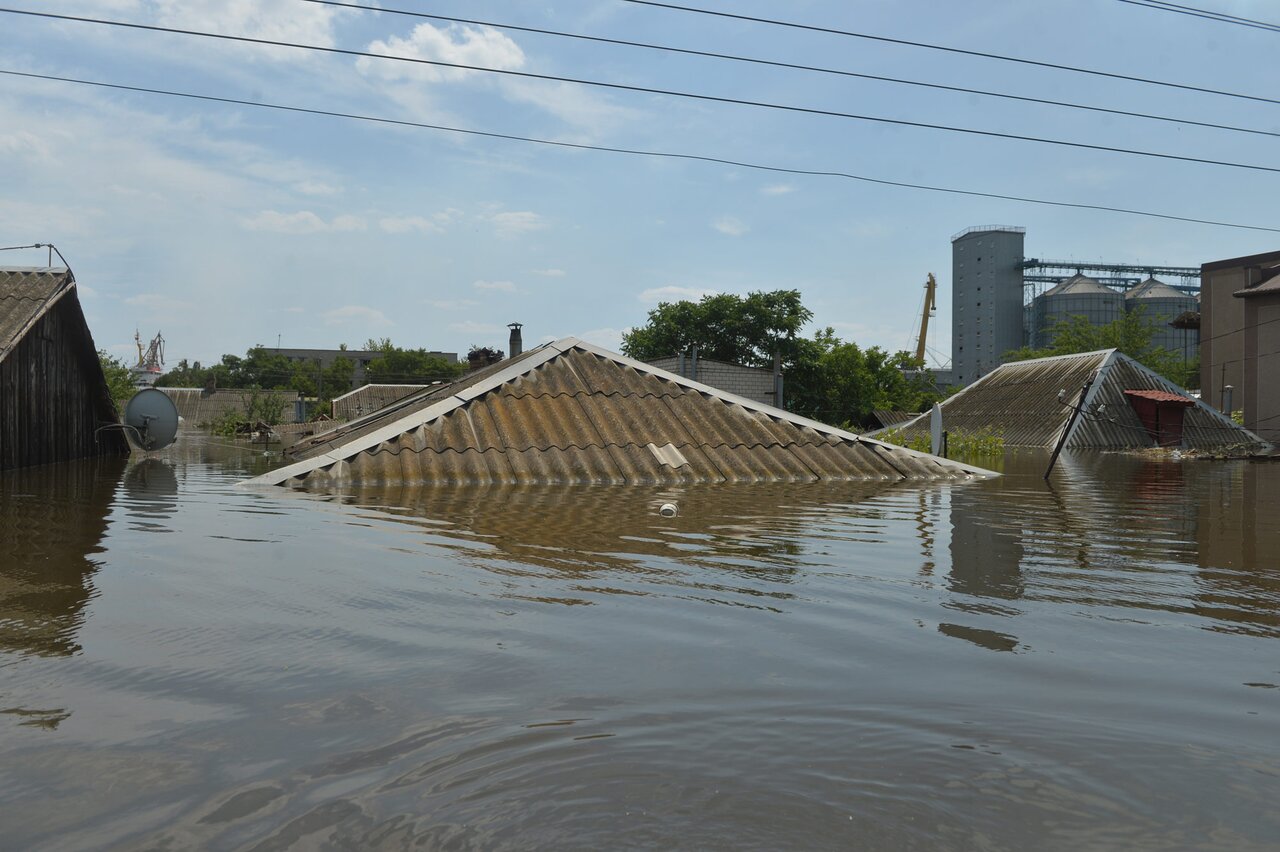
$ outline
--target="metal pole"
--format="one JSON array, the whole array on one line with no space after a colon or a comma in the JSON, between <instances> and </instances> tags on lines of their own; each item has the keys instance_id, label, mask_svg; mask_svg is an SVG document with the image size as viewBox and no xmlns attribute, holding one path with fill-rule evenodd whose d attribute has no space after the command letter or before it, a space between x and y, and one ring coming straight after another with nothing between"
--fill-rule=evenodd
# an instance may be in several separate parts
<instances>
[{"instance_id":1,"label":"metal pole","mask_svg":"<svg viewBox=\"0 0 1280 852\"><path fill-rule=\"evenodd\" d=\"M1092 384L1099 374L1095 371L1083 384L1077 401L1064 431L1053 451L1050 462L1043 478L1048 480L1061 451L1077 420L1083 408L1084 401Z\"/></svg>"}]
</instances>

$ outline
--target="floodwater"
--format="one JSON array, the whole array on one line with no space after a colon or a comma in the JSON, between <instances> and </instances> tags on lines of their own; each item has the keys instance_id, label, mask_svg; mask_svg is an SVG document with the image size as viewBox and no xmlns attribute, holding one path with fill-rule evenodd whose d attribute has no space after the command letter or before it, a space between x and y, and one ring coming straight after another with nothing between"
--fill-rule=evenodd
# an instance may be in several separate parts
<instances>
[{"instance_id":1,"label":"floodwater","mask_svg":"<svg viewBox=\"0 0 1280 852\"><path fill-rule=\"evenodd\" d=\"M7 849L743 849L1278 849L1280 837L1280 463L1156 461L1116 455L1066 456L1046 488L1041 454L1009 455L1001 478L968 484L369 490L335 496L233 487L278 459L193 438L154 458L42 469L0 476L0 847ZM681 506L673 519L655 511L666 500Z\"/></svg>"}]
</instances>

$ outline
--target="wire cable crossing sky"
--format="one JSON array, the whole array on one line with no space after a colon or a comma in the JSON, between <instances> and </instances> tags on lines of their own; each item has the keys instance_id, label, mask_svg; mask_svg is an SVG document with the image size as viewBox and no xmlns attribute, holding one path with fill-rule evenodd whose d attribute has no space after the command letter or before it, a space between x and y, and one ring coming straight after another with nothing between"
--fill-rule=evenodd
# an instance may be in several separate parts
<instances>
[{"instance_id":1,"label":"wire cable crossing sky","mask_svg":"<svg viewBox=\"0 0 1280 852\"><path fill-rule=\"evenodd\" d=\"M511 321L523 323L527 346L572 335L612 350L660 302L794 288L814 317L805 335L830 326L840 339L897 351L920 327L919 289L930 272L939 284L928 349L951 350L952 234L993 224L1024 228L1027 256L1174 268L1273 250L1280 227L1268 189L1280 168L1273 139L1280 134L1280 67L1268 61L1274 33L1119 3L1036 2L854 4L815 0L787 19L767 0L712 4L569 0L546 4L451 0L373 8L368 0L281 0L235 3L141 0L28 2L3 5L7 55L0 66L0 225L6 247L55 243L75 265L79 294L97 346L121 357L136 358L133 336L163 330L170 359L213 363L263 342L290 348L362 347L369 339L460 354L475 346L505 349ZM5 250L6 264L44 266L47 251ZM1223 11L1250 17L1250 6L1223 0Z\"/></svg>"}]
</instances>

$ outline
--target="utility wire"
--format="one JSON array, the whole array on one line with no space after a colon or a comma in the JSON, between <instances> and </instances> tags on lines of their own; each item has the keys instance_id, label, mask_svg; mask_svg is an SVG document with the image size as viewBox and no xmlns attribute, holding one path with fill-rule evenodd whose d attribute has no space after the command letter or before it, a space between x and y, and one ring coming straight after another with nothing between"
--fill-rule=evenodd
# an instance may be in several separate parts
<instances>
[{"instance_id":1,"label":"utility wire","mask_svg":"<svg viewBox=\"0 0 1280 852\"><path fill-rule=\"evenodd\" d=\"M183 92L0 69L2 75L68 83L106 89L134 92L295 113L345 119L393 126L408 127L571 149L711 163L767 172L792 175L837 178L894 187L1047 206L1115 213L1197 224L1274 233L1280 233L1280 228L1212 220L1102 205L1059 201L898 181L832 170L818 170L775 166L704 155L593 145L417 122L406 120Z\"/></svg>"},{"instance_id":2,"label":"utility wire","mask_svg":"<svg viewBox=\"0 0 1280 852\"><path fill-rule=\"evenodd\" d=\"M908 40L787 21L706 9L653 0L621 0L634 4L764 24L932 50L1114 79L1265 103L1280 105L1280 99L1233 92L1204 87L1073 66L935 44Z\"/></svg>"},{"instance_id":3,"label":"utility wire","mask_svg":"<svg viewBox=\"0 0 1280 852\"><path fill-rule=\"evenodd\" d=\"M1280 24L1270 23L1257 20L1170 2L1162 0L1118 0L1121 2L1133 5L1231 24L1275 32L1280 32Z\"/></svg>"},{"instance_id":4,"label":"utility wire","mask_svg":"<svg viewBox=\"0 0 1280 852\"><path fill-rule=\"evenodd\" d=\"M519 32L708 58L772 67L905 85L1107 114L1250 134L1280 137L1280 132L1077 103L901 78L788 62L645 42L580 34L533 27L366 5L338 0L301 0L312 4Z\"/></svg>"},{"instance_id":5,"label":"utility wire","mask_svg":"<svg viewBox=\"0 0 1280 852\"><path fill-rule=\"evenodd\" d=\"M565 82L600 88L726 104L875 123L1074 148L1280 174L1278 167L1179 155L1113 146L923 122L776 103L545 74L354 50L176 28L0 7L0 13L4 13L117 27L287 48L480 72L512 77L555 82Z\"/></svg>"}]
</instances>

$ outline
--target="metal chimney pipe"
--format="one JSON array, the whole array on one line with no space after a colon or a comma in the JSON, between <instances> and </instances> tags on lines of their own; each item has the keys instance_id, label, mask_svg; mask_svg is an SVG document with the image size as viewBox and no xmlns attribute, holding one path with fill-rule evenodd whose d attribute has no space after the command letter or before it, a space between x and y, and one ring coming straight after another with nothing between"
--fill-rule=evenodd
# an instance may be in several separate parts
<instances>
[{"instance_id":1,"label":"metal chimney pipe","mask_svg":"<svg viewBox=\"0 0 1280 852\"><path fill-rule=\"evenodd\" d=\"M514 358L522 353L522 337L521 332L522 324L517 322L507 324L510 330L508 351L509 357Z\"/></svg>"}]
</instances>

